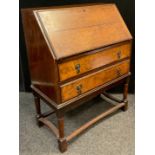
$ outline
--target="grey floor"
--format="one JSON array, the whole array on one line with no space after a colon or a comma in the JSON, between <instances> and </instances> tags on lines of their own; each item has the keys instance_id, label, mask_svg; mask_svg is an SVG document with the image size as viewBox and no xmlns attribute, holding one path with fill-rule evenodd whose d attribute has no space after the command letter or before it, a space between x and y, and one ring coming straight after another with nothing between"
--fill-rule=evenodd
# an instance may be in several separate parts
<instances>
[{"instance_id":1,"label":"grey floor","mask_svg":"<svg viewBox=\"0 0 155 155\"><path fill-rule=\"evenodd\" d=\"M135 137L134 130L134 95L129 95L128 100L129 98L129 109L125 112L119 111L109 117L102 120L91 128L86 131L69 143L67 152L63 153L65 155L134 155L134 135ZM20 155L59 155L61 154L57 148L57 142L55 137L46 127L38 128L35 121L35 111L33 102L33 98L32 94L28 93L20 93L20 151ZM70 112L66 114L65 119L65 133L68 134L75 129L81 125L105 110L111 106L100 98L95 98L77 109ZM50 116L50 120L56 121L55 116ZM49 108L43 105L42 107L44 111ZM121 95L115 95L119 97Z\"/></svg>"}]
</instances>

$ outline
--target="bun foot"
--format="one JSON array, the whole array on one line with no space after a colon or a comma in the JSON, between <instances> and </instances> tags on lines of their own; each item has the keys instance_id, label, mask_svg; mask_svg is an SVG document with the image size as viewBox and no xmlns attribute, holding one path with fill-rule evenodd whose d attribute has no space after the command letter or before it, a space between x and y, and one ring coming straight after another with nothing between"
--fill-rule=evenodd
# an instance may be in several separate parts
<instances>
[{"instance_id":1,"label":"bun foot","mask_svg":"<svg viewBox=\"0 0 155 155\"><path fill-rule=\"evenodd\" d=\"M59 139L58 142L58 144L60 152L62 152L62 153L66 151L67 151L67 143L66 139Z\"/></svg>"},{"instance_id":2,"label":"bun foot","mask_svg":"<svg viewBox=\"0 0 155 155\"><path fill-rule=\"evenodd\" d=\"M120 109L125 112L126 111L128 110L128 101L124 101L125 105L125 106Z\"/></svg>"}]
</instances>

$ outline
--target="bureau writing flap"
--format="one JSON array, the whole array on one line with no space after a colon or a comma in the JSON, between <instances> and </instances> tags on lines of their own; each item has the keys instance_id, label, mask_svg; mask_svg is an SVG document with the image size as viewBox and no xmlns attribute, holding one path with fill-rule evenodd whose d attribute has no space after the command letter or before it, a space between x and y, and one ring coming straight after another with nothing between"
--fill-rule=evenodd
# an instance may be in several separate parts
<instances>
[{"instance_id":1,"label":"bureau writing flap","mask_svg":"<svg viewBox=\"0 0 155 155\"><path fill-rule=\"evenodd\" d=\"M91 50L127 40L129 40L132 38L130 33L127 28L118 10L114 4L100 4L96 5L85 5L69 7L63 7L44 9L38 9L34 11L35 16L44 36L46 40L51 47L53 53L57 59L61 59L70 56L74 55Z\"/></svg>"}]
</instances>

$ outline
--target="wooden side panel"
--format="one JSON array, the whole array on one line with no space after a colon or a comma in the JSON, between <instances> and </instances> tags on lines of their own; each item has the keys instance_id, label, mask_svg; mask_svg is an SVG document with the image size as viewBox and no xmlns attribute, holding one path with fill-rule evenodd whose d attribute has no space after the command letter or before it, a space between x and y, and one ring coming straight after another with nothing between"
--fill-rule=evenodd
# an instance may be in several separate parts
<instances>
[{"instance_id":1,"label":"wooden side panel","mask_svg":"<svg viewBox=\"0 0 155 155\"><path fill-rule=\"evenodd\" d=\"M111 4L104 4L102 5L94 5L90 6L86 5L79 7L69 7L58 9L37 10L37 13L41 23L44 25L44 29L50 42L54 49L57 60L62 58L80 53L102 47L112 44L131 39L132 37L118 11L115 5Z\"/></svg>"},{"instance_id":2,"label":"wooden side panel","mask_svg":"<svg viewBox=\"0 0 155 155\"><path fill-rule=\"evenodd\" d=\"M57 67L45 40L36 20L33 13L33 10L29 9L23 9L22 12L22 16L24 31L26 43L28 59L29 63L29 67L31 78L31 83L41 90L53 100L56 102L58 102L58 94L56 93L60 92L55 90L57 90L57 86L53 84L57 83L58 78ZM46 93L49 92L49 85L51 88L50 92L56 92L54 93ZM48 92L47 90L48 87Z\"/></svg>"},{"instance_id":3,"label":"wooden side panel","mask_svg":"<svg viewBox=\"0 0 155 155\"><path fill-rule=\"evenodd\" d=\"M76 80L61 86L61 92L62 102L64 102L70 99L88 91L106 83L119 77L123 75L128 73L129 71L129 67L130 61L128 60L117 64L109 67L105 69L84 77L80 79Z\"/></svg>"},{"instance_id":4,"label":"wooden side panel","mask_svg":"<svg viewBox=\"0 0 155 155\"><path fill-rule=\"evenodd\" d=\"M125 58L130 57L131 45L131 43L129 42L125 43L125 44L114 47L108 48L104 50L93 54L87 55L77 59L68 61L60 64L58 65L59 69L60 82L61 81L62 81L75 76L86 72L94 69L111 63ZM79 68L76 67L80 66L79 67Z\"/></svg>"}]
</instances>

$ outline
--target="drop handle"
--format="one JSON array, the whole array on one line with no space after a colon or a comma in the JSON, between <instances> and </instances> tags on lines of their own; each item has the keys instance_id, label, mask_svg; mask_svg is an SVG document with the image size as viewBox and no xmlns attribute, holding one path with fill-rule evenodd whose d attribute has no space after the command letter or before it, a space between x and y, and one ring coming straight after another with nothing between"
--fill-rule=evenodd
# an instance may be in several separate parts
<instances>
[{"instance_id":1,"label":"drop handle","mask_svg":"<svg viewBox=\"0 0 155 155\"><path fill-rule=\"evenodd\" d=\"M80 72L80 64L76 64L75 67L77 74L81 73Z\"/></svg>"},{"instance_id":2,"label":"drop handle","mask_svg":"<svg viewBox=\"0 0 155 155\"><path fill-rule=\"evenodd\" d=\"M81 84L77 86L76 85L76 89L79 96L82 92L82 84Z\"/></svg>"},{"instance_id":3,"label":"drop handle","mask_svg":"<svg viewBox=\"0 0 155 155\"><path fill-rule=\"evenodd\" d=\"M118 59L122 58L121 57L121 51L118 51L117 54Z\"/></svg>"}]
</instances>

